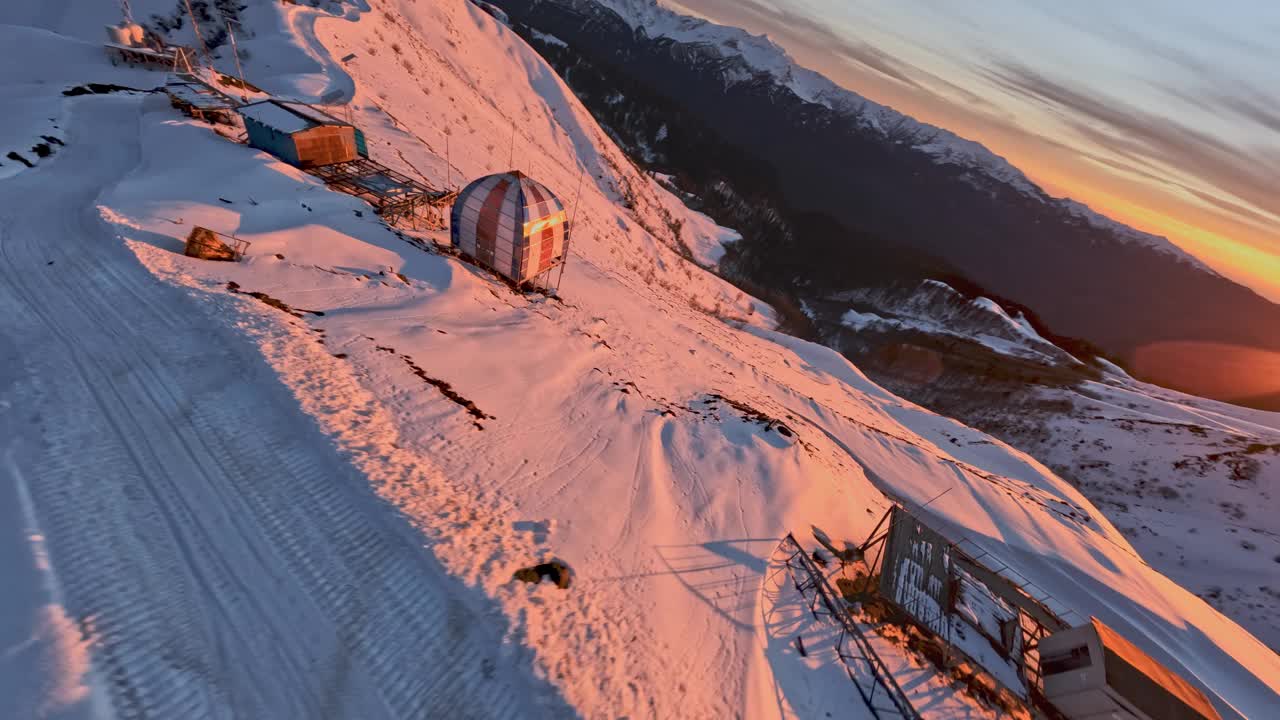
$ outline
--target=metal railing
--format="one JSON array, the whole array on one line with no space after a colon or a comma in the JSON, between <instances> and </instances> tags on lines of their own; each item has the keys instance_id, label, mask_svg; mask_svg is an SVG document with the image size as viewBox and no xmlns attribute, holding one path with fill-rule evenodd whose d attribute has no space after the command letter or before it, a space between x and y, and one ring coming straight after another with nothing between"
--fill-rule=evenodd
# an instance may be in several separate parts
<instances>
[{"instance_id":1,"label":"metal railing","mask_svg":"<svg viewBox=\"0 0 1280 720\"><path fill-rule=\"evenodd\" d=\"M837 653L866 706L877 720L889 717L896 717L911 720L923 720L905 693L844 606L844 599L834 591L824 575L790 532L780 543L778 550L786 555L784 562L796 590L806 601L806 605L816 620L826 618L835 622L839 630L836 642ZM861 667L867 672L857 672Z\"/></svg>"}]
</instances>

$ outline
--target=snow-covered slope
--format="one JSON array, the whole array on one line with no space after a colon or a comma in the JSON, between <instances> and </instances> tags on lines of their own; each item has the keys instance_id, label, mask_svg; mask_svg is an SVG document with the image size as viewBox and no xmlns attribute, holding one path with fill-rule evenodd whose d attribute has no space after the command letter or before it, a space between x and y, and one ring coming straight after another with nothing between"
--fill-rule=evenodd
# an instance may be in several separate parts
<instances>
[{"instance_id":1,"label":"snow-covered slope","mask_svg":"<svg viewBox=\"0 0 1280 720\"><path fill-rule=\"evenodd\" d=\"M1108 373L1102 380L1067 389L1041 388L1004 405L976 408L962 416L1034 455L1072 482L1113 521L1148 562L1255 633L1274 650L1280 650L1280 415L1204 400L1133 380L1121 373Z\"/></svg>"},{"instance_id":2,"label":"snow-covered slope","mask_svg":"<svg viewBox=\"0 0 1280 720\"><path fill-rule=\"evenodd\" d=\"M1088 365L1041 337L1020 313L1007 311L987 298L966 298L941 282L927 281L918 287L856 290L836 294L815 311L843 318L842 328L824 339L862 364L872 376L900 394L992 434L1035 457L1075 485L1119 527L1146 561L1248 628L1273 649L1280 648L1280 515L1276 494L1280 486L1280 415L1202 399L1137 381L1100 357Z\"/></svg>"},{"instance_id":3,"label":"snow-covered slope","mask_svg":"<svg viewBox=\"0 0 1280 720\"><path fill-rule=\"evenodd\" d=\"M572 255L558 301L514 293L485 273L423 244L446 236L391 233L357 200L330 192L313 178L176 115L161 98L130 95L69 99L67 147L1 184L0 401L18 443L0 473L6 488L31 488L31 516L48 538L44 573L62 590L6 609L6 641L35 637L71 660L33 668L5 654L3 672L38 707L44 686L88 688L60 708L104 715L104 705L163 716L393 716L780 717L815 713L829 673L777 644L780 602L764 583L768 559L782 534L818 525L837 538L862 539L894 497L915 507L949 490L924 512L1033 580L1081 618L1097 615L1206 689L1226 714L1263 718L1280 698L1280 659L1237 625L1142 562L1127 540L1076 490L1022 452L887 393L833 351L773 332L769 309L691 263L729 235L635 170L543 61L506 27L464 0L305 7L260 1L247 10L260 20L245 74L265 90L307 98L343 89L377 159L442 186L515 164L569 199L583 179ZM220 265L182 257L180 239L197 223L253 242L246 262ZM574 571L568 590L512 580L515 569L557 558ZM942 715L993 715L937 681L919 683ZM92 664L56 631L36 631L61 611L79 630ZM26 49L55 65L73 40L44 34ZM65 60L67 77L102 70L87 51ZM22 537L7 539L4 558L33 558Z\"/></svg>"}]
</instances>

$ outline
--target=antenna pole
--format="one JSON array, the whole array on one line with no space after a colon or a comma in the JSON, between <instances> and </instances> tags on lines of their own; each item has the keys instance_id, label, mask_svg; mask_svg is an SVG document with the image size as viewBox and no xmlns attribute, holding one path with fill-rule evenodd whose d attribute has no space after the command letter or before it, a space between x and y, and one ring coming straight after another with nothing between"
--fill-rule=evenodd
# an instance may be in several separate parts
<instances>
[{"instance_id":1,"label":"antenna pole","mask_svg":"<svg viewBox=\"0 0 1280 720\"><path fill-rule=\"evenodd\" d=\"M508 164L511 169L516 169L513 167L514 163L514 142L516 130L515 121L513 117L512 124L509 157L509 162Z\"/></svg>"},{"instance_id":2,"label":"antenna pole","mask_svg":"<svg viewBox=\"0 0 1280 720\"><path fill-rule=\"evenodd\" d=\"M198 43L204 55L207 64L212 68L213 66L211 55L201 33L189 0L183 0L192 24L193 32Z\"/></svg>"},{"instance_id":3,"label":"antenna pole","mask_svg":"<svg viewBox=\"0 0 1280 720\"><path fill-rule=\"evenodd\" d=\"M953 489L953 487L949 487L944 490L936 495L924 504L920 506L920 509L923 509L933 502L949 492Z\"/></svg>"},{"instance_id":4,"label":"antenna pole","mask_svg":"<svg viewBox=\"0 0 1280 720\"><path fill-rule=\"evenodd\" d=\"M571 215L570 219L571 223L576 222L576 213L581 194L583 180L585 172L585 168L580 168L580 172L579 179L575 193L574 205L571 211Z\"/></svg>"},{"instance_id":5,"label":"antenna pole","mask_svg":"<svg viewBox=\"0 0 1280 720\"><path fill-rule=\"evenodd\" d=\"M568 231L566 235L564 251L564 256L560 264L560 272L557 279L556 290L558 295L560 286L569 256L570 245L573 234L576 230L576 213L580 198L585 171L585 167L580 167L580 172L573 206L570 217Z\"/></svg>"},{"instance_id":6,"label":"antenna pole","mask_svg":"<svg viewBox=\"0 0 1280 720\"><path fill-rule=\"evenodd\" d=\"M241 98L243 102L248 102L247 91L247 86L239 58L237 42L229 20L227 20L226 25L233 50L233 56L241 84Z\"/></svg>"}]
</instances>

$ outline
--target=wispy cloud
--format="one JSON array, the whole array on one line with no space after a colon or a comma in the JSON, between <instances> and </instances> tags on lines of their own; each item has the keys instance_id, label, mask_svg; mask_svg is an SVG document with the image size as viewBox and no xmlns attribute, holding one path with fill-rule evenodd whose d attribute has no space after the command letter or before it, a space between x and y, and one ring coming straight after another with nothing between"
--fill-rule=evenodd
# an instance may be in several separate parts
<instances>
[{"instance_id":1,"label":"wispy cloud","mask_svg":"<svg viewBox=\"0 0 1280 720\"><path fill-rule=\"evenodd\" d=\"M1058 81L1015 61L997 60L982 70L982 74L995 85L1010 93L1039 103L1061 115L1065 123L1085 139L1114 154L1145 166L1149 170L1173 171L1183 176L1200 180L1210 188L1240 200L1229 205L1244 205L1280 219L1280 197L1274 189L1280 185L1280 174L1274 166L1261 162L1255 152L1235 145L1206 132L1186 126L1173 119L1144 110L1123 101ZM1280 118L1240 96L1219 97L1215 103L1228 109L1280 124ZM1227 207L1226 197L1218 206Z\"/></svg>"},{"instance_id":2,"label":"wispy cloud","mask_svg":"<svg viewBox=\"0 0 1280 720\"><path fill-rule=\"evenodd\" d=\"M1240 117L1247 119L1273 132L1280 133L1280 103L1252 92L1245 94L1228 94L1220 92L1216 94L1217 103L1235 113Z\"/></svg>"},{"instance_id":3,"label":"wispy cloud","mask_svg":"<svg viewBox=\"0 0 1280 720\"><path fill-rule=\"evenodd\" d=\"M870 72L888 80L940 99L958 100L995 109L985 97L902 59L870 42L837 32L830 24L783 5L766 4L755 0L697 0L694 4L700 14L732 24L766 29L767 33L785 48L802 47L812 53L827 57Z\"/></svg>"}]
</instances>

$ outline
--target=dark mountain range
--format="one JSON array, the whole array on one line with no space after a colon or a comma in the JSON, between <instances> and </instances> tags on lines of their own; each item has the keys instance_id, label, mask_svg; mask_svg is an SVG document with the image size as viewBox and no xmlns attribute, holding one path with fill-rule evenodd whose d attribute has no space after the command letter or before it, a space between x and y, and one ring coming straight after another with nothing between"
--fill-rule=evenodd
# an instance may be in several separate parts
<instances>
[{"instance_id":1,"label":"dark mountain range","mask_svg":"<svg viewBox=\"0 0 1280 720\"><path fill-rule=\"evenodd\" d=\"M715 44L655 37L593 0L499 0L514 26L551 62L602 123L645 166L665 174L707 214L745 235L720 265L727 277L787 294L805 306L848 289L917 283L931 277L1024 311L1039 332L1065 346L1084 345L1133 370L1134 355L1144 347L1178 341L1280 352L1280 306L1217 274L1160 240L1090 214L1076 203L1051 198L1011 168L1013 180L980 165L941 160L929 149L939 131L905 117L886 130L883 112L871 123L857 104L806 101L778 77ZM1152 371L1143 379L1174 385L1175 378ZM1266 408L1277 404L1266 394L1249 402Z\"/></svg>"}]
</instances>

